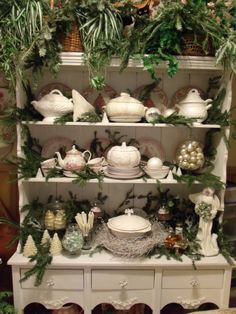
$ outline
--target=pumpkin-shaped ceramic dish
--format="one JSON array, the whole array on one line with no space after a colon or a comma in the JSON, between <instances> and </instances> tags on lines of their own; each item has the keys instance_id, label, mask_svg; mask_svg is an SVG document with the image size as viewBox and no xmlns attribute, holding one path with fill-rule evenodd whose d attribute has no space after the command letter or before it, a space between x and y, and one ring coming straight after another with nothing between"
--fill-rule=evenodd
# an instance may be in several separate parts
<instances>
[{"instance_id":1,"label":"pumpkin-shaped ceramic dish","mask_svg":"<svg viewBox=\"0 0 236 314\"><path fill-rule=\"evenodd\" d=\"M139 151L136 147L132 146L127 146L126 142L123 142L121 146L114 146L108 151L107 156L107 160L108 164L114 167L121 168L132 168L138 166L141 160L141 156Z\"/></svg>"}]
</instances>

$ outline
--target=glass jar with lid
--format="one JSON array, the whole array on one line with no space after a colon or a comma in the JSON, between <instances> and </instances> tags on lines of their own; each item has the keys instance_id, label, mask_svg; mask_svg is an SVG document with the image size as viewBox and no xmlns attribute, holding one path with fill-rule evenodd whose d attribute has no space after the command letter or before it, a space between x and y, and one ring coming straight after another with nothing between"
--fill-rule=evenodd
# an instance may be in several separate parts
<instances>
[{"instance_id":1,"label":"glass jar with lid","mask_svg":"<svg viewBox=\"0 0 236 314\"><path fill-rule=\"evenodd\" d=\"M52 230L56 230L56 231L60 230L64 230L66 227L66 216L65 212L64 203L60 202L59 200L55 200L54 202L49 203L45 205L44 218L44 225L45 229Z\"/></svg>"}]
</instances>

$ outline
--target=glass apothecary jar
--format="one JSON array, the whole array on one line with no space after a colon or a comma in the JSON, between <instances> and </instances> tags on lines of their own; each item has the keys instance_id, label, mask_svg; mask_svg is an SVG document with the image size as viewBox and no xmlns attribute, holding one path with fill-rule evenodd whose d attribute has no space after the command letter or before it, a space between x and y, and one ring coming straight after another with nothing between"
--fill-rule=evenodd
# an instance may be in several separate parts
<instances>
[{"instance_id":1,"label":"glass apothecary jar","mask_svg":"<svg viewBox=\"0 0 236 314\"><path fill-rule=\"evenodd\" d=\"M65 204L57 200L54 201L45 205L44 216L44 228L52 231L64 230L66 227L66 215L64 205Z\"/></svg>"},{"instance_id":2,"label":"glass apothecary jar","mask_svg":"<svg viewBox=\"0 0 236 314\"><path fill-rule=\"evenodd\" d=\"M80 253L84 243L83 236L77 224L72 224L67 227L67 228L64 236L62 240L62 245L64 249L67 253L72 255L76 255Z\"/></svg>"}]
</instances>

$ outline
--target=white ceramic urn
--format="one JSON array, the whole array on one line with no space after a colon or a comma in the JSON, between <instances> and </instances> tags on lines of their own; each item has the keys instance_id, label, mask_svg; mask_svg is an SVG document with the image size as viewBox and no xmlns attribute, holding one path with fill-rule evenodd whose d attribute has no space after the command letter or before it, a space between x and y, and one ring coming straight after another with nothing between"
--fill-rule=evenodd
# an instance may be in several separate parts
<instances>
[{"instance_id":1,"label":"white ceramic urn","mask_svg":"<svg viewBox=\"0 0 236 314\"><path fill-rule=\"evenodd\" d=\"M191 89L188 93L186 97L178 104L175 106L180 109L178 114L184 116L188 118L193 118L197 119L196 121L200 123L204 121L207 117L207 111L212 105L211 106L212 99L203 100L200 96L200 95L197 89Z\"/></svg>"},{"instance_id":2,"label":"white ceramic urn","mask_svg":"<svg viewBox=\"0 0 236 314\"><path fill-rule=\"evenodd\" d=\"M130 96L128 93L122 92L119 97L114 98L110 100L106 106L104 107L106 112L108 116L111 121L120 122L137 122L141 120L145 115L146 107L138 100Z\"/></svg>"},{"instance_id":3,"label":"white ceramic urn","mask_svg":"<svg viewBox=\"0 0 236 314\"><path fill-rule=\"evenodd\" d=\"M44 96L39 100L37 101L35 100L30 103L34 106L34 107L40 114L44 116L44 122L51 122L53 123L55 119L60 117L64 114L73 111L73 106L72 99L69 99L62 94L59 90L55 89L56 90L53 90L48 94Z\"/></svg>"},{"instance_id":4,"label":"white ceramic urn","mask_svg":"<svg viewBox=\"0 0 236 314\"><path fill-rule=\"evenodd\" d=\"M121 146L115 146L110 149L107 154L107 161L109 165L119 168L132 168L138 166L141 160L141 155L139 151L136 147L132 146L128 146L127 147L126 142L123 142Z\"/></svg>"}]
</instances>

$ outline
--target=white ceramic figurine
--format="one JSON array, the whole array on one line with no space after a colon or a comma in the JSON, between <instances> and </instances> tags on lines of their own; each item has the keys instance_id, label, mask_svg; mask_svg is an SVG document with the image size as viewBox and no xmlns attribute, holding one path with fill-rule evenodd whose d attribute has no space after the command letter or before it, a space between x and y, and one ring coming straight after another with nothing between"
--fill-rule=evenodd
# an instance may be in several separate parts
<instances>
[{"instance_id":1,"label":"white ceramic figurine","mask_svg":"<svg viewBox=\"0 0 236 314\"><path fill-rule=\"evenodd\" d=\"M213 219L216 217L217 211L222 210L220 204L219 198L214 194L215 190L213 188L207 187L201 193L191 194L190 193L189 198L195 205L195 211L199 216L199 223L197 237L200 243L200 249L199 253L205 256L213 256L218 254L219 250L217 242L217 234L213 233L212 232Z\"/></svg>"}]
</instances>

